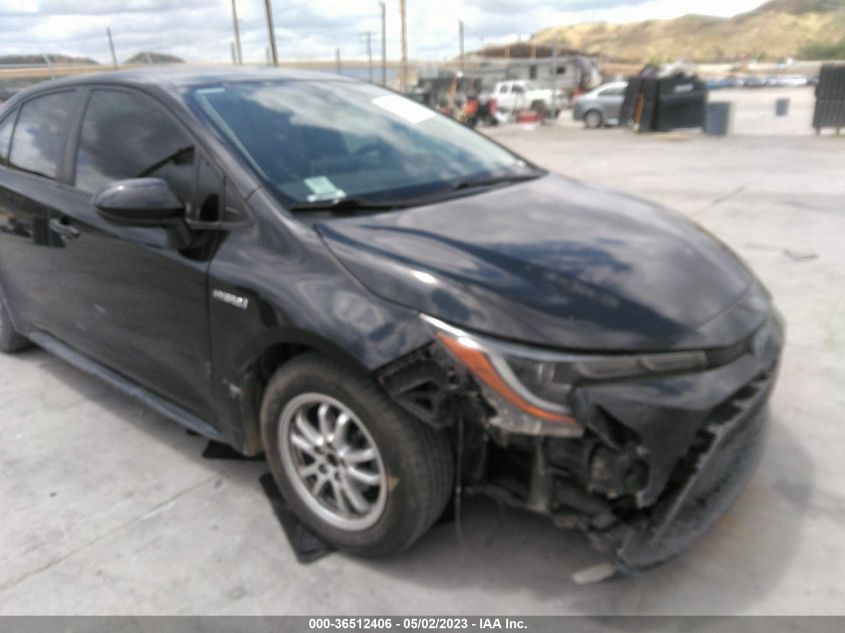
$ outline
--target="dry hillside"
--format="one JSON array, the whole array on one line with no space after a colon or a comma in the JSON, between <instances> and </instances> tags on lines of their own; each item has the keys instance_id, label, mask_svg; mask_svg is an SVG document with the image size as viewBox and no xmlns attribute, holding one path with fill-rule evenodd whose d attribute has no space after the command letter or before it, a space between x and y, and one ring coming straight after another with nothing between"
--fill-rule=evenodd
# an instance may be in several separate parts
<instances>
[{"instance_id":1,"label":"dry hillside","mask_svg":"<svg viewBox=\"0 0 845 633\"><path fill-rule=\"evenodd\" d=\"M552 44L556 33L560 47L580 49L599 54L606 59L639 63L669 61L684 57L701 62L736 61L752 58L768 60L790 57L814 57L812 52L845 43L845 0L772 0L753 11L728 18L690 15L670 20L652 20L627 24L591 23L546 29L533 35L532 41L541 44Z\"/></svg>"}]
</instances>

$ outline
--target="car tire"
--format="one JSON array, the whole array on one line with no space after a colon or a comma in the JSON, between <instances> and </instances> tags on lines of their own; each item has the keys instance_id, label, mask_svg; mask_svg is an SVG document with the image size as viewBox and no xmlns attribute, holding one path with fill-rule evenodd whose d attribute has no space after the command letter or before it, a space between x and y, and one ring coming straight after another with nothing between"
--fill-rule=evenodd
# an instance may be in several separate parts
<instances>
[{"instance_id":1,"label":"car tire","mask_svg":"<svg viewBox=\"0 0 845 633\"><path fill-rule=\"evenodd\" d=\"M538 114L541 118L545 119L549 117L549 108L545 102L539 100L532 103L530 109L534 112Z\"/></svg>"},{"instance_id":2,"label":"car tire","mask_svg":"<svg viewBox=\"0 0 845 633\"><path fill-rule=\"evenodd\" d=\"M0 291L0 352L7 353L12 353L29 347L31 344L26 338L18 333L14 328L2 291Z\"/></svg>"},{"instance_id":3,"label":"car tire","mask_svg":"<svg viewBox=\"0 0 845 633\"><path fill-rule=\"evenodd\" d=\"M368 376L315 353L305 353L284 364L271 379L265 391L261 411L261 430L268 462L278 486L300 520L325 541L343 551L369 557L386 556L400 552L417 540L441 515L451 495L454 475L454 458L448 435L408 416Z\"/></svg>"},{"instance_id":4,"label":"car tire","mask_svg":"<svg viewBox=\"0 0 845 633\"><path fill-rule=\"evenodd\" d=\"M601 112L597 110L590 110L584 115L584 119L585 125L588 129L597 129L603 127L604 123L604 118Z\"/></svg>"}]
</instances>

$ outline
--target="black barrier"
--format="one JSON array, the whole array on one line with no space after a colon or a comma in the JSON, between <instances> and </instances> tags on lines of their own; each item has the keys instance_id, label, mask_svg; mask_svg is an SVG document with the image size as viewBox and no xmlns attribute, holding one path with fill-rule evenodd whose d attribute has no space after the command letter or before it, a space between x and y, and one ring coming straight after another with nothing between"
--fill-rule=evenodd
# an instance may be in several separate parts
<instances>
[{"instance_id":1,"label":"black barrier","mask_svg":"<svg viewBox=\"0 0 845 633\"><path fill-rule=\"evenodd\" d=\"M836 128L838 133L840 128L845 127L845 64L824 64L821 70L818 84L816 88L816 103L813 121L813 126L819 134L823 128Z\"/></svg>"}]
</instances>

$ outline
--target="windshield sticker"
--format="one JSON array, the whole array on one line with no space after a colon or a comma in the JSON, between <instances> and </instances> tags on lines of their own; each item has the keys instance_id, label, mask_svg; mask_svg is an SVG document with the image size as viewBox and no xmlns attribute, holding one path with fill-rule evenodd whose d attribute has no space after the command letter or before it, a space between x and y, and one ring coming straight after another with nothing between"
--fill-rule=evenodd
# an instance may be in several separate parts
<instances>
[{"instance_id":1,"label":"windshield sticker","mask_svg":"<svg viewBox=\"0 0 845 633\"><path fill-rule=\"evenodd\" d=\"M338 199L346 197L346 193L342 190L338 188L332 183L330 179L325 176L318 176L305 179L303 182L313 193L307 197L309 202Z\"/></svg>"},{"instance_id":2,"label":"windshield sticker","mask_svg":"<svg viewBox=\"0 0 845 633\"><path fill-rule=\"evenodd\" d=\"M397 95L389 95L372 99L373 104L413 124L417 124L424 121L436 117L435 112L415 102Z\"/></svg>"}]
</instances>

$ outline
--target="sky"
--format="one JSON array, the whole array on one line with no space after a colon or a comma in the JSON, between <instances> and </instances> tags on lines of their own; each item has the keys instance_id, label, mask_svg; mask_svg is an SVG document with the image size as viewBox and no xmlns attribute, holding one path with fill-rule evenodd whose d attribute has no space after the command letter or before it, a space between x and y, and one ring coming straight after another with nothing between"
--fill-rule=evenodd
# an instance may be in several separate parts
<instances>
[{"instance_id":1,"label":"sky","mask_svg":"<svg viewBox=\"0 0 845 633\"><path fill-rule=\"evenodd\" d=\"M195 63L229 61L233 37L231 0L0 0L0 54L59 53L91 57L101 62L111 61L105 29L111 28L120 62L140 51L168 52ZM407 0L408 14L409 57L422 60L441 60L458 55L457 20L465 21L465 47L469 51L487 44L511 42L546 27L594 21L625 22L638 20L671 18L691 13L726 16L748 11L762 4L760 0ZM365 32L373 31L373 53L378 56L380 31L379 9L377 0L272 0L279 59L332 59L338 47L343 58L363 59L366 55ZM236 0L245 61L263 62L268 41L264 10L264 0ZM399 0L386 0L388 58L399 58Z\"/></svg>"}]
</instances>

